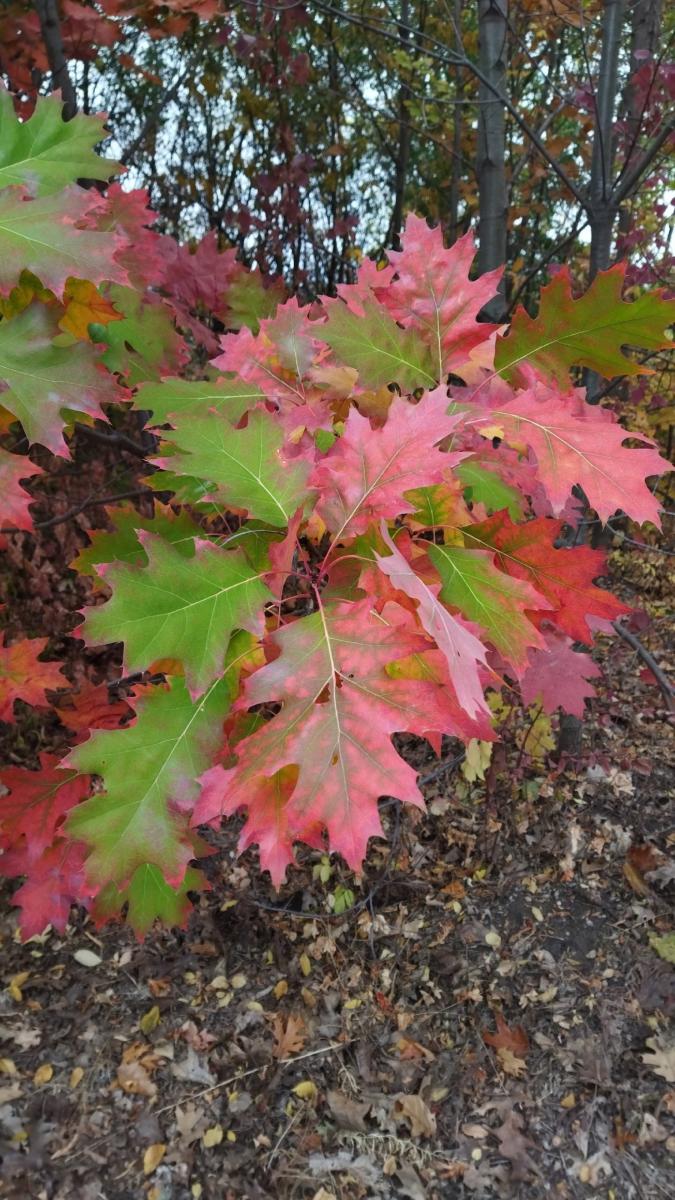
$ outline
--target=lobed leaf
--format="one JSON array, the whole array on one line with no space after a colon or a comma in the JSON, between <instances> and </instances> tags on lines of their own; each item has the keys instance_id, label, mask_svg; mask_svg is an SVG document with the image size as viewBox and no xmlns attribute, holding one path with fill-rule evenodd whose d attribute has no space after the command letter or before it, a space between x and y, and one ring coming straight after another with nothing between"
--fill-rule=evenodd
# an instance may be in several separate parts
<instances>
[{"instance_id":1,"label":"lobed leaf","mask_svg":"<svg viewBox=\"0 0 675 1200\"><path fill-rule=\"evenodd\" d=\"M237 627L260 635L263 630L263 606L273 596L262 580L261 573L252 568L240 549L224 550L208 542L199 541L191 558L157 535L142 533L140 538L147 557L147 566L116 563L105 572L105 578L112 589L112 597L105 605L89 610L81 632L90 643L124 641L124 673L145 669L154 663L177 660L183 664L188 687L193 697L202 693L221 675L230 637Z\"/></svg>"}]
</instances>

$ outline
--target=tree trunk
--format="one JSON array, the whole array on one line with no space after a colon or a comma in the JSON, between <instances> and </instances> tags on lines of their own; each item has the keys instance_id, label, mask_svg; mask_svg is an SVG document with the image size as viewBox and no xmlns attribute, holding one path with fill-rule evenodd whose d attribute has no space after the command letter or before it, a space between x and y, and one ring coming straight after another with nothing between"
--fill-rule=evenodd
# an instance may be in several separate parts
<instances>
[{"instance_id":1,"label":"tree trunk","mask_svg":"<svg viewBox=\"0 0 675 1200\"><path fill-rule=\"evenodd\" d=\"M505 95L508 0L478 0L479 40L479 64L485 79L491 86L479 81L478 97L479 101L476 165L479 195L479 242L478 265L480 274L504 265L506 253L507 211L505 124L505 108L499 97ZM486 320L499 320L503 315L505 306L502 292L482 310Z\"/></svg>"},{"instance_id":2,"label":"tree trunk","mask_svg":"<svg viewBox=\"0 0 675 1200\"><path fill-rule=\"evenodd\" d=\"M642 123L642 105L637 90L630 82L630 76L638 70L645 54L654 59L659 44L662 24L662 0L641 0L633 4L631 12L631 40L629 78L624 90L622 107L625 126L627 143L625 169L632 165L637 152ZM625 235L629 233L632 225L631 207L627 204L621 208L619 216L619 229L621 234Z\"/></svg>"},{"instance_id":3,"label":"tree trunk","mask_svg":"<svg viewBox=\"0 0 675 1200\"><path fill-rule=\"evenodd\" d=\"M395 250L400 248L400 233L403 225L404 203L410 153L411 132L410 127L410 119L407 104L410 94L409 86L401 79L398 108L399 139L395 163L394 180L394 203L390 223L388 242ZM409 42L409 0L401 0L400 23L397 28L401 42Z\"/></svg>"},{"instance_id":4,"label":"tree trunk","mask_svg":"<svg viewBox=\"0 0 675 1200\"><path fill-rule=\"evenodd\" d=\"M613 131L618 92L618 71L624 11L624 0L604 0L601 60L596 99L595 123L590 188L591 214L591 247L589 281L593 280L598 271L607 269L610 265L613 230L616 213L616 205L612 195L615 146Z\"/></svg>"},{"instance_id":5,"label":"tree trunk","mask_svg":"<svg viewBox=\"0 0 675 1200\"><path fill-rule=\"evenodd\" d=\"M448 229L448 240L451 245L456 241L458 236L462 146L462 106L460 102L462 95L462 70L457 65L454 70L454 97L452 159L447 221ZM462 0L454 0L453 14L454 18L455 46L458 55L462 54L461 27L461 18Z\"/></svg>"},{"instance_id":6,"label":"tree trunk","mask_svg":"<svg viewBox=\"0 0 675 1200\"><path fill-rule=\"evenodd\" d=\"M70 120L77 114L77 103L75 90L70 74L64 48L58 10L57 0L35 0L35 8L39 18L42 36L52 76L52 91L60 90L64 103L63 118L66 122Z\"/></svg>"}]
</instances>

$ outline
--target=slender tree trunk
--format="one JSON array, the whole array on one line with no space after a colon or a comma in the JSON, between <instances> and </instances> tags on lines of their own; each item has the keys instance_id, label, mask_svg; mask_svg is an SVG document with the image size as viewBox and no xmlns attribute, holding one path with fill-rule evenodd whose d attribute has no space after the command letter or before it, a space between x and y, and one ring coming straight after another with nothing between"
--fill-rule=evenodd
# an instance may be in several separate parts
<instances>
[{"instance_id":1,"label":"slender tree trunk","mask_svg":"<svg viewBox=\"0 0 675 1200\"><path fill-rule=\"evenodd\" d=\"M410 126L410 117L407 104L410 94L408 84L402 78L399 90L398 114L399 138L394 175L394 200L387 243L396 249L400 247L400 234L403 224L404 204L410 154L411 133ZM400 17L398 32L402 42L409 42L409 0L401 0Z\"/></svg>"},{"instance_id":2,"label":"slender tree trunk","mask_svg":"<svg viewBox=\"0 0 675 1200\"><path fill-rule=\"evenodd\" d=\"M454 70L454 99L451 177L448 206L448 239L451 244L455 242L458 236L461 169L462 133L462 106L459 101L462 97L462 70L458 65ZM453 17L454 21L455 49L458 55L462 53L461 24L462 0L454 0Z\"/></svg>"},{"instance_id":3,"label":"slender tree trunk","mask_svg":"<svg viewBox=\"0 0 675 1200\"><path fill-rule=\"evenodd\" d=\"M600 271L610 266L613 231L617 209L613 194L613 177L615 154L615 141L613 130L618 94L618 70L625 0L604 0L601 59L596 99L595 123L590 188L591 214L591 232L590 281Z\"/></svg>"},{"instance_id":4,"label":"slender tree trunk","mask_svg":"<svg viewBox=\"0 0 675 1200\"><path fill-rule=\"evenodd\" d=\"M655 56L660 40L662 24L663 6L662 0L636 0L631 9L631 43L629 76L638 70L646 53L651 59ZM622 107L626 133L626 168L631 166L637 153L643 115L641 101L637 90L629 78L624 90ZM632 225L632 216L630 205L626 204L621 208L619 216L619 229L621 234L625 235L629 233Z\"/></svg>"},{"instance_id":5,"label":"slender tree trunk","mask_svg":"<svg viewBox=\"0 0 675 1200\"><path fill-rule=\"evenodd\" d=\"M77 113L76 92L69 72L68 63L65 53L58 10L57 0L35 0L35 8L39 18L42 36L52 76L52 90L60 90L64 102L63 115L65 121L71 120Z\"/></svg>"},{"instance_id":6,"label":"slender tree trunk","mask_svg":"<svg viewBox=\"0 0 675 1200\"><path fill-rule=\"evenodd\" d=\"M479 40L479 62L482 73L491 86L479 82L479 99L477 153L477 174L479 194L479 242L478 265L481 274L504 264L506 255L507 209L505 123L505 108L499 96L505 96L508 0L478 0ZM482 310L486 319L499 320L504 311L504 297L501 293Z\"/></svg>"}]
</instances>

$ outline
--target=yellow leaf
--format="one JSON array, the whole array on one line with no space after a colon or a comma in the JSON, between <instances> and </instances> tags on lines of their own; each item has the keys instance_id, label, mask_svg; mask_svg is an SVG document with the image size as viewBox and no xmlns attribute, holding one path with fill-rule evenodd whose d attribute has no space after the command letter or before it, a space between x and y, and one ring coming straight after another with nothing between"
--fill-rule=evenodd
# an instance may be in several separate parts
<instances>
[{"instance_id":1,"label":"yellow leaf","mask_svg":"<svg viewBox=\"0 0 675 1200\"><path fill-rule=\"evenodd\" d=\"M15 1063L10 1058L0 1058L0 1074L4 1074L14 1076L18 1073Z\"/></svg>"},{"instance_id":2,"label":"yellow leaf","mask_svg":"<svg viewBox=\"0 0 675 1200\"><path fill-rule=\"evenodd\" d=\"M468 782L485 779L485 772L490 763L492 754L492 743L472 738L467 745L465 759L461 766L461 771Z\"/></svg>"},{"instance_id":3,"label":"yellow leaf","mask_svg":"<svg viewBox=\"0 0 675 1200\"><path fill-rule=\"evenodd\" d=\"M144 1153L143 1160L143 1170L145 1175L149 1175L154 1172L161 1162L166 1152L166 1145L162 1143L154 1143L147 1147Z\"/></svg>"},{"instance_id":4,"label":"yellow leaf","mask_svg":"<svg viewBox=\"0 0 675 1200\"><path fill-rule=\"evenodd\" d=\"M312 1080L304 1080L295 1085L292 1090L294 1094L301 1099L305 1099L314 1102L318 1094L316 1086Z\"/></svg>"},{"instance_id":5,"label":"yellow leaf","mask_svg":"<svg viewBox=\"0 0 675 1200\"><path fill-rule=\"evenodd\" d=\"M288 992L288 983L286 979L282 979L277 982L273 990L273 994L278 1001Z\"/></svg>"},{"instance_id":6,"label":"yellow leaf","mask_svg":"<svg viewBox=\"0 0 675 1200\"><path fill-rule=\"evenodd\" d=\"M527 712L533 722L516 736L516 744L535 760L543 760L547 754L555 748L555 740L553 736L550 717L542 711L537 714L536 706L530 706Z\"/></svg>"},{"instance_id":7,"label":"yellow leaf","mask_svg":"<svg viewBox=\"0 0 675 1200\"><path fill-rule=\"evenodd\" d=\"M139 1025L141 1032L147 1036L157 1027L160 1021L160 1012L159 1008L156 1004L140 1018Z\"/></svg>"},{"instance_id":8,"label":"yellow leaf","mask_svg":"<svg viewBox=\"0 0 675 1200\"><path fill-rule=\"evenodd\" d=\"M49 1082L53 1076L53 1066L50 1064L42 1064L35 1070L33 1077L33 1084L37 1087L41 1086Z\"/></svg>"},{"instance_id":9,"label":"yellow leaf","mask_svg":"<svg viewBox=\"0 0 675 1200\"><path fill-rule=\"evenodd\" d=\"M30 975L30 971L24 971L12 976L7 986L7 989L12 999L19 1003L23 1000L23 995L21 990L22 986L28 979Z\"/></svg>"},{"instance_id":10,"label":"yellow leaf","mask_svg":"<svg viewBox=\"0 0 675 1200\"><path fill-rule=\"evenodd\" d=\"M523 1059L519 1058L507 1047L499 1047L497 1051L497 1056L501 1066L505 1073L517 1078L521 1076L527 1069L526 1063Z\"/></svg>"},{"instance_id":11,"label":"yellow leaf","mask_svg":"<svg viewBox=\"0 0 675 1200\"><path fill-rule=\"evenodd\" d=\"M123 317L116 311L110 302L102 297L92 282L72 278L67 281L64 293L65 313L59 322L59 327L79 339L90 340L88 328L91 323L106 325Z\"/></svg>"},{"instance_id":12,"label":"yellow leaf","mask_svg":"<svg viewBox=\"0 0 675 1200\"><path fill-rule=\"evenodd\" d=\"M202 1139L203 1144L205 1148L211 1148L220 1144L223 1140L224 1133L221 1125L217 1124L204 1132Z\"/></svg>"},{"instance_id":13,"label":"yellow leaf","mask_svg":"<svg viewBox=\"0 0 675 1200\"><path fill-rule=\"evenodd\" d=\"M310 975L312 969L310 960L307 953L300 954L299 963L302 974L306 977Z\"/></svg>"},{"instance_id":14,"label":"yellow leaf","mask_svg":"<svg viewBox=\"0 0 675 1200\"><path fill-rule=\"evenodd\" d=\"M570 1109L575 1107L576 1103L576 1097L574 1092L569 1092L562 1098L559 1105L565 1109Z\"/></svg>"},{"instance_id":15,"label":"yellow leaf","mask_svg":"<svg viewBox=\"0 0 675 1200\"><path fill-rule=\"evenodd\" d=\"M81 1067L77 1067L72 1070L70 1077L70 1088L76 1088L84 1077L84 1071Z\"/></svg>"},{"instance_id":16,"label":"yellow leaf","mask_svg":"<svg viewBox=\"0 0 675 1200\"><path fill-rule=\"evenodd\" d=\"M654 934L650 934L650 945L663 960L675 965L675 932L671 932L661 937Z\"/></svg>"}]
</instances>

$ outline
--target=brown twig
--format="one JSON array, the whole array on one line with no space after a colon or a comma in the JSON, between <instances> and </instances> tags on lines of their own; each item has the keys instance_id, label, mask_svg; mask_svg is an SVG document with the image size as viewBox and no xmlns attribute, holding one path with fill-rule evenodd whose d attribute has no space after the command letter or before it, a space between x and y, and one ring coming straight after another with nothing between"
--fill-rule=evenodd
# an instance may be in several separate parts
<instances>
[{"instance_id":1,"label":"brown twig","mask_svg":"<svg viewBox=\"0 0 675 1200\"><path fill-rule=\"evenodd\" d=\"M675 711L675 689L655 659L634 634L629 631L620 621L614 621L612 626L620 636L631 646L653 674L666 701L666 705L670 712Z\"/></svg>"},{"instance_id":2,"label":"brown twig","mask_svg":"<svg viewBox=\"0 0 675 1200\"><path fill-rule=\"evenodd\" d=\"M45 530L68 521L87 509L96 506L115 503L125 499L156 495L151 488L137 488L120 493L94 498L90 498L58 516L53 517L41 522L34 522L33 530ZM4 535L10 534L31 532L31 530L21 529L17 527L0 527L0 533Z\"/></svg>"}]
</instances>

